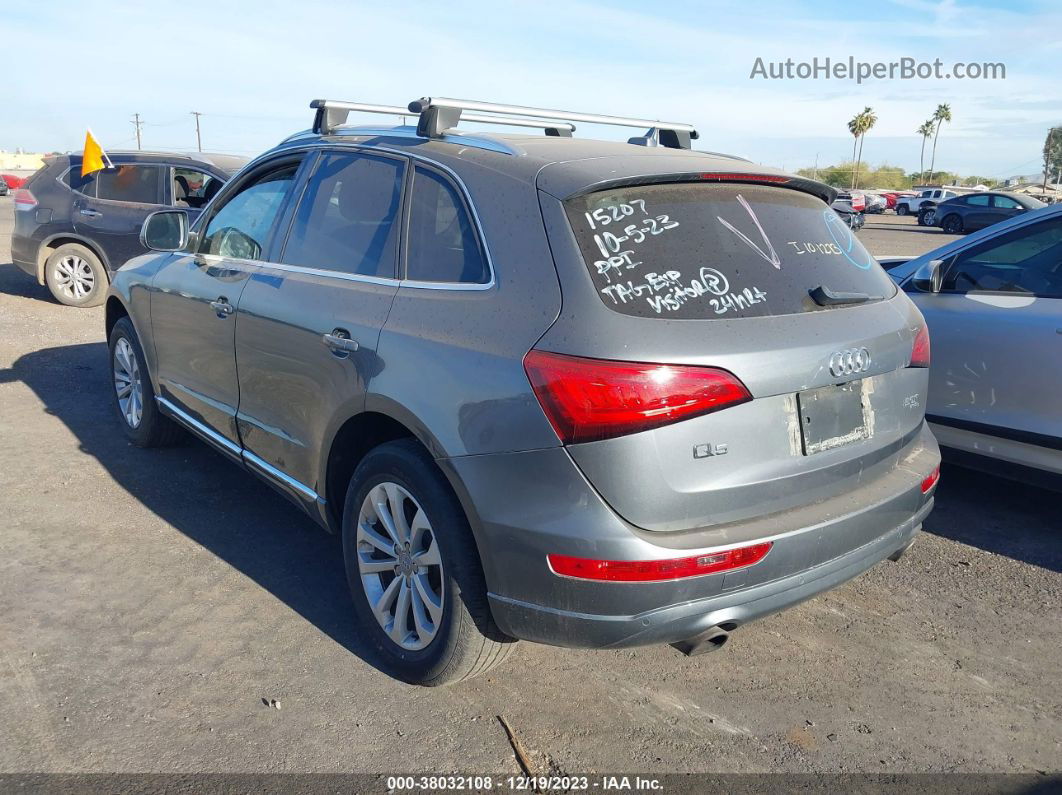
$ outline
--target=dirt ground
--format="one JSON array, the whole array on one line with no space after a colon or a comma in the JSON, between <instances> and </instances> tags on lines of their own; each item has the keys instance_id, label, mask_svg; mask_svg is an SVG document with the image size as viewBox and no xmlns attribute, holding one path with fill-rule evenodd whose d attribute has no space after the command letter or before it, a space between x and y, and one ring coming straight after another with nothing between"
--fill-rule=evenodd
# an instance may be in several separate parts
<instances>
[{"instance_id":1,"label":"dirt ground","mask_svg":"<svg viewBox=\"0 0 1062 795\"><path fill-rule=\"evenodd\" d=\"M251 772L519 772L512 746L496 716L504 716L538 772L815 771L1058 771L1062 766L1062 526L1057 494L945 467L936 509L912 550L898 563L886 562L831 593L738 631L724 652L687 660L668 646L606 653L562 650L524 643L507 665L486 677L447 689L416 689L379 673L352 625L338 542L316 528L270 489L195 441L161 452L128 447L111 414L102 310L66 309L9 263L10 197L0 202L0 772L56 771ZM912 219L872 218L861 236L876 254L918 253L946 240L943 234L918 230Z\"/></svg>"}]
</instances>

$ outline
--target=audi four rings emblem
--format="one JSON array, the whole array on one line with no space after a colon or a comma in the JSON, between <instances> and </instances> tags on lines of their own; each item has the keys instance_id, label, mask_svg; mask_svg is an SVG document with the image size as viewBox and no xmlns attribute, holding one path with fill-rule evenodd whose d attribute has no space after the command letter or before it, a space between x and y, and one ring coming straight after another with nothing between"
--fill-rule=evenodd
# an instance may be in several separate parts
<instances>
[{"instance_id":1,"label":"audi four rings emblem","mask_svg":"<svg viewBox=\"0 0 1062 795\"><path fill-rule=\"evenodd\" d=\"M868 371L871 361L871 355L868 349L864 347L857 349L848 349L836 352L830 357L829 368L832 375L838 377Z\"/></svg>"}]
</instances>

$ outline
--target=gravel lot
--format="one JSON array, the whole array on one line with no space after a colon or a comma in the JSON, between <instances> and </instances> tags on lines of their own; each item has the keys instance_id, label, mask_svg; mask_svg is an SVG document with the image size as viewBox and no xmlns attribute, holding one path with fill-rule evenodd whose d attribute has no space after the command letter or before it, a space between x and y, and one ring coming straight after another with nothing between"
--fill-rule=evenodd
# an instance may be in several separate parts
<instances>
[{"instance_id":1,"label":"gravel lot","mask_svg":"<svg viewBox=\"0 0 1062 795\"><path fill-rule=\"evenodd\" d=\"M111 415L102 310L64 309L11 264L0 264L0 493L5 518L0 543L0 771L448 772L519 772L513 750L497 716L505 716L538 772L805 771L1058 771L1062 766L1062 556L1058 495L947 467L925 533L900 563L883 563L851 583L788 612L741 629L724 652L688 660L666 646L618 652L580 652L523 644L511 661L488 677L440 691L410 688L381 675L352 627L338 544L265 486L195 441L166 451L141 451L125 444ZM876 254L919 254L948 238L905 219L879 215L860 235ZM0 198L0 263L7 263L12 200Z\"/></svg>"}]
</instances>

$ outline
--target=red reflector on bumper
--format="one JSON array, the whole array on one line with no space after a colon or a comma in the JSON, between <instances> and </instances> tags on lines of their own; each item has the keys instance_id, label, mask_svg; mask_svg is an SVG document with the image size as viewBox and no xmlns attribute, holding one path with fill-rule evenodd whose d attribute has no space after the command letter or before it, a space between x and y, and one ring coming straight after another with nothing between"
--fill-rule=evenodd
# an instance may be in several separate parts
<instances>
[{"instance_id":1,"label":"red reflector on bumper","mask_svg":"<svg viewBox=\"0 0 1062 795\"><path fill-rule=\"evenodd\" d=\"M937 483L940 477L940 469L939 465L921 482L921 492L924 494L928 493Z\"/></svg>"},{"instance_id":2,"label":"red reflector on bumper","mask_svg":"<svg viewBox=\"0 0 1062 795\"><path fill-rule=\"evenodd\" d=\"M750 546L685 558L641 561L613 561L578 558L562 555L547 555L549 565L556 574L582 579L605 581L640 582L663 581L733 570L753 565L761 561L772 547L772 542L765 542Z\"/></svg>"}]
</instances>

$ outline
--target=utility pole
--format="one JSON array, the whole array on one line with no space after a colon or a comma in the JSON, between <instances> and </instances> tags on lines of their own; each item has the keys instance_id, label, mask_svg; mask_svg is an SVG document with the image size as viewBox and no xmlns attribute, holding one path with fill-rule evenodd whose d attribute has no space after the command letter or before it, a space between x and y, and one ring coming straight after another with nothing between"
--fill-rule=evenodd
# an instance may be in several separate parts
<instances>
[{"instance_id":1,"label":"utility pole","mask_svg":"<svg viewBox=\"0 0 1062 795\"><path fill-rule=\"evenodd\" d=\"M139 113L135 113L134 118L131 123L133 123L136 129L137 149L142 150L141 139L141 129L144 123L140 119Z\"/></svg>"},{"instance_id":2,"label":"utility pole","mask_svg":"<svg viewBox=\"0 0 1062 795\"><path fill-rule=\"evenodd\" d=\"M814 179L818 181L818 163L819 153L816 153L815 159L814 172Z\"/></svg>"},{"instance_id":3,"label":"utility pole","mask_svg":"<svg viewBox=\"0 0 1062 795\"><path fill-rule=\"evenodd\" d=\"M200 117L203 113L192 111L191 114L195 116L197 143L198 151L202 152L201 136L200 131Z\"/></svg>"}]
</instances>

